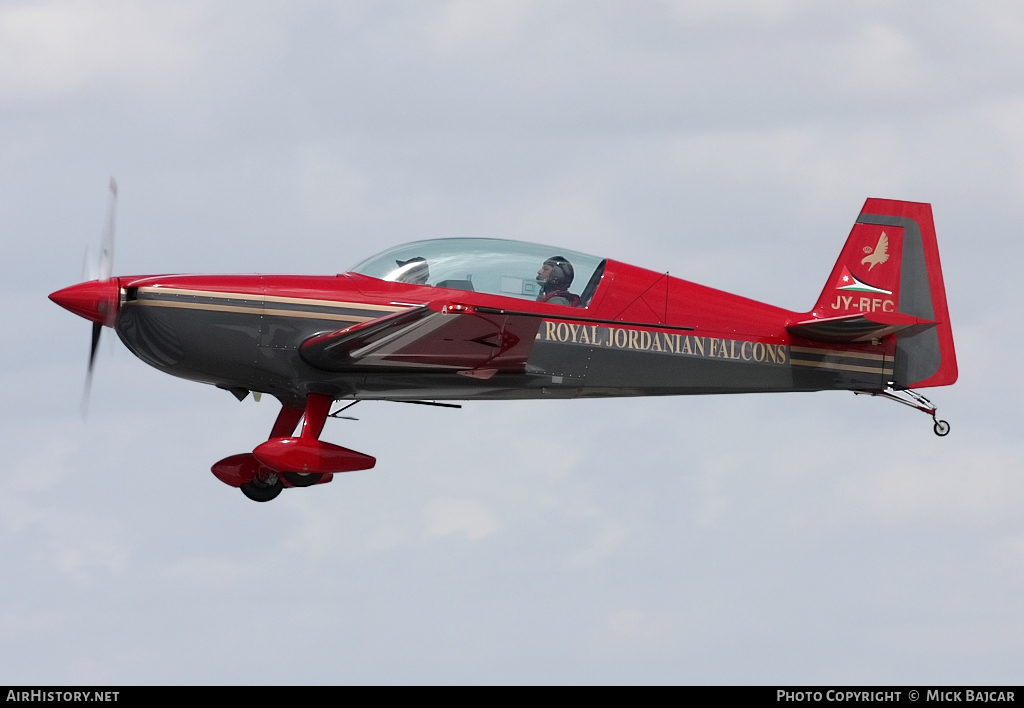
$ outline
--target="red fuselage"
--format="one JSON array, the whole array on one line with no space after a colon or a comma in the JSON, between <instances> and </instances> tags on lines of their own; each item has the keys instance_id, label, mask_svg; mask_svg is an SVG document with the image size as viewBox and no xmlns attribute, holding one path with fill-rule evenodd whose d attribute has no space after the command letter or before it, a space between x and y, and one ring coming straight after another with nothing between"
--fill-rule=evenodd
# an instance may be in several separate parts
<instances>
[{"instance_id":1,"label":"red fuselage","mask_svg":"<svg viewBox=\"0 0 1024 708\"><path fill-rule=\"evenodd\" d=\"M587 308L576 308L486 294L385 281L353 273L335 276L167 276L119 277L106 284L88 283L54 294L54 299L66 305L77 290L77 314L101 310L88 307L89 296L108 303L117 294L115 328L122 341L140 358L167 373L229 389L260 391L297 405L313 390L337 398L447 399L623 396L836 389L881 389L892 374L893 342L833 345L797 339L785 329L804 315L622 263L607 261L599 284ZM424 304L439 310L448 302L538 315L519 318L515 330L521 355L494 367L495 354L504 354L473 327L469 332L438 330L379 361L323 370L309 364L300 354L300 346L310 338L359 325ZM475 317L486 328L502 331L501 316L474 313L450 317ZM471 375L478 369L492 374L484 377Z\"/></svg>"}]
</instances>

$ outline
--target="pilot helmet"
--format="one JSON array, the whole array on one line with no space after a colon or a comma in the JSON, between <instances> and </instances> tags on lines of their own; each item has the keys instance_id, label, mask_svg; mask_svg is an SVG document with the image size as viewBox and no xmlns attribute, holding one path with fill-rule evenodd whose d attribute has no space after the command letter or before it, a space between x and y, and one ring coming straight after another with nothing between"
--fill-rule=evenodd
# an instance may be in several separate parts
<instances>
[{"instance_id":1,"label":"pilot helmet","mask_svg":"<svg viewBox=\"0 0 1024 708\"><path fill-rule=\"evenodd\" d=\"M548 280L540 283L542 288L546 292L554 292L567 290L573 282L574 276L574 270L570 262L564 256L553 256L544 261L544 265L551 266L551 273Z\"/></svg>"}]
</instances>

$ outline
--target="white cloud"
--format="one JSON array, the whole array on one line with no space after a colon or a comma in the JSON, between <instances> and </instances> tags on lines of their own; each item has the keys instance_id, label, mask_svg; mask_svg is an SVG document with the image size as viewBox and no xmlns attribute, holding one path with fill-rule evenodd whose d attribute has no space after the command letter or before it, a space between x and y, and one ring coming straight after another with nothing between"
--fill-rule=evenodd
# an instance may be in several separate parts
<instances>
[{"instance_id":1,"label":"white cloud","mask_svg":"<svg viewBox=\"0 0 1024 708\"><path fill-rule=\"evenodd\" d=\"M476 501L455 499L436 499L428 504L425 509L429 535L448 535L461 532L469 540L480 540L489 536L500 528L500 521L488 507Z\"/></svg>"},{"instance_id":2,"label":"white cloud","mask_svg":"<svg viewBox=\"0 0 1024 708\"><path fill-rule=\"evenodd\" d=\"M322 145L310 145L302 149L294 182L298 195L298 201L308 222L315 225L333 226L352 222L361 214L370 180L359 168L348 165L330 147Z\"/></svg>"},{"instance_id":3,"label":"white cloud","mask_svg":"<svg viewBox=\"0 0 1024 708\"><path fill-rule=\"evenodd\" d=\"M50 431L31 431L28 438L23 440L24 445L19 449L12 450L11 463L4 475L9 493L39 493L51 491L61 479L81 469L85 431L82 425L75 424L58 432Z\"/></svg>"},{"instance_id":4,"label":"white cloud","mask_svg":"<svg viewBox=\"0 0 1024 708\"><path fill-rule=\"evenodd\" d=\"M904 521L930 517L961 521L975 520L993 516L1005 510L1019 508L1024 504L1024 478L1021 474L1020 452L989 447L976 449L962 447L947 454L937 450L923 460L901 460L895 464L879 464L870 479L869 492L872 506L887 518Z\"/></svg>"},{"instance_id":5,"label":"white cloud","mask_svg":"<svg viewBox=\"0 0 1024 708\"><path fill-rule=\"evenodd\" d=\"M251 564L230 559L193 557L181 559L161 568L157 574L162 580L171 582L178 586L189 590L208 591L217 591L230 590L250 583L258 574L258 569Z\"/></svg>"},{"instance_id":6,"label":"white cloud","mask_svg":"<svg viewBox=\"0 0 1024 708\"><path fill-rule=\"evenodd\" d=\"M33 3L7 3L0 7L0 102L23 99L49 99L93 84L108 84L125 78L150 80L191 65L195 58L194 38L187 34L199 15L199 6L193 3L143 4L124 2L76 2L53 0Z\"/></svg>"},{"instance_id":7,"label":"white cloud","mask_svg":"<svg viewBox=\"0 0 1024 708\"><path fill-rule=\"evenodd\" d=\"M95 686L109 685L118 683L115 679L117 673L115 663L106 658L94 656L77 656L71 661L66 674L65 679L70 685Z\"/></svg>"},{"instance_id":8,"label":"white cloud","mask_svg":"<svg viewBox=\"0 0 1024 708\"><path fill-rule=\"evenodd\" d=\"M1018 189L1024 193L1024 98L1016 98L1011 100L998 103L987 108L986 113L987 122L994 128L996 133L1002 140L1006 148L1006 154L1012 158L1014 170L1016 173Z\"/></svg>"},{"instance_id":9,"label":"white cloud","mask_svg":"<svg viewBox=\"0 0 1024 708\"><path fill-rule=\"evenodd\" d=\"M0 515L11 536L31 537L40 532L44 546L36 551L52 569L71 575L79 584L89 584L93 579L97 570L118 574L124 569L130 554L131 544L121 522L97 515L68 510L57 504L34 505L19 496L9 496L0 501Z\"/></svg>"},{"instance_id":10,"label":"white cloud","mask_svg":"<svg viewBox=\"0 0 1024 708\"><path fill-rule=\"evenodd\" d=\"M668 4L671 15L684 24L700 24L717 21L758 20L776 20L791 14L800 7L808 4L806 0L671 0Z\"/></svg>"},{"instance_id":11,"label":"white cloud","mask_svg":"<svg viewBox=\"0 0 1024 708\"><path fill-rule=\"evenodd\" d=\"M904 158L907 149L896 130L883 125L862 126L855 128L814 126L786 127L769 131L719 131L679 135L673 141L670 154L678 170L683 173L692 172L726 178L735 184L752 187L784 181L790 189L799 191L809 207L819 209L846 199L853 191L863 196L899 193L909 181ZM852 211L860 204L841 203Z\"/></svg>"},{"instance_id":12,"label":"white cloud","mask_svg":"<svg viewBox=\"0 0 1024 708\"><path fill-rule=\"evenodd\" d=\"M54 631L60 628L64 623L64 616L54 612L23 612L7 611L0 614L0 637L14 638L24 635L35 635Z\"/></svg>"},{"instance_id":13,"label":"white cloud","mask_svg":"<svg viewBox=\"0 0 1024 708\"><path fill-rule=\"evenodd\" d=\"M429 26L430 37L437 48L452 51L465 51L489 53L503 50L517 37L524 22L535 4L530 0L450 0L438 14L436 18Z\"/></svg>"},{"instance_id":14,"label":"white cloud","mask_svg":"<svg viewBox=\"0 0 1024 708\"><path fill-rule=\"evenodd\" d=\"M675 623L665 615L655 614L633 607L626 607L611 613L607 616L604 637L604 643L639 645L654 648L660 648L671 638Z\"/></svg>"},{"instance_id":15,"label":"white cloud","mask_svg":"<svg viewBox=\"0 0 1024 708\"><path fill-rule=\"evenodd\" d=\"M1007 539L1004 546L1015 556L1018 561L1024 561L1024 536Z\"/></svg>"},{"instance_id":16,"label":"white cloud","mask_svg":"<svg viewBox=\"0 0 1024 708\"><path fill-rule=\"evenodd\" d=\"M608 521L588 545L573 555L570 561L575 565L588 566L597 565L620 547L627 536L627 530L623 524L613 521Z\"/></svg>"},{"instance_id":17,"label":"white cloud","mask_svg":"<svg viewBox=\"0 0 1024 708\"><path fill-rule=\"evenodd\" d=\"M63 440L60 435L44 432L37 437L31 435L20 448L29 451L22 459L15 458L11 469L3 476L8 492L0 498L0 529L8 539L40 537L43 542L37 553L53 569L73 576L77 582L85 584L93 580L95 570L118 573L124 569L131 547L121 522L94 512L67 507L61 500L61 481L73 474L88 474L84 469L82 429L74 427ZM36 500L39 494L46 500ZM93 428L102 436L100 428Z\"/></svg>"},{"instance_id":18,"label":"white cloud","mask_svg":"<svg viewBox=\"0 0 1024 708\"><path fill-rule=\"evenodd\" d=\"M324 499L315 488L301 489L286 495L279 502L287 505L296 515L297 520L284 540L283 549L286 553L299 555L318 561L328 557L370 555L412 545L418 536L413 523L393 509L383 500L373 509L356 508L335 497ZM329 484L338 485L344 482L336 478Z\"/></svg>"},{"instance_id":19,"label":"white cloud","mask_svg":"<svg viewBox=\"0 0 1024 708\"><path fill-rule=\"evenodd\" d=\"M881 25L872 25L863 29L841 50L836 58L841 65L840 70L846 81L846 87L867 95L877 97L907 90L922 78L922 65L913 41L907 35L892 27ZM879 105L881 111L885 106Z\"/></svg>"},{"instance_id":20,"label":"white cloud","mask_svg":"<svg viewBox=\"0 0 1024 708\"><path fill-rule=\"evenodd\" d=\"M585 251L600 253L613 249L622 237L610 219L601 192L603 185L598 184L594 174L579 174L562 184L553 186L540 195L523 211L512 237L526 240L581 247Z\"/></svg>"}]
</instances>

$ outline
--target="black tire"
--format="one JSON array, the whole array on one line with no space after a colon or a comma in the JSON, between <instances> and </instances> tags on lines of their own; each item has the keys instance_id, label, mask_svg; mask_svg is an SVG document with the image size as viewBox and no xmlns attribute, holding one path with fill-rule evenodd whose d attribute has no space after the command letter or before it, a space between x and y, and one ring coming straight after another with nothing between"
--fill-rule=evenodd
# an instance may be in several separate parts
<instances>
[{"instance_id":1,"label":"black tire","mask_svg":"<svg viewBox=\"0 0 1024 708\"><path fill-rule=\"evenodd\" d=\"M938 436L943 437L949 434L950 430L950 425L947 421L943 420L936 420L933 427L934 433Z\"/></svg>"},{"instance_id":2,"label":"black tire","mask_svg":"<svg viewBox=\"0 0 1024 708\"><path fill-rule=\"evenodd\" d=\"M312 486L320 482L323 476L323 473L305 473L283 472L281 473L289 484L293 487L307 487Z\"/></svg>"},{"instance_id":3,"label":"black tire","mask_svg":"<svg viewBox=\"0 0 1024 708\"><path fill-rule=\"evenodd\" d=\"M266 483L254 478L252 481L242 484L239 488L245 496L254 501L259 502L265 502L273 500L281 493L283 486L280 481L275 475L271 484Z\"/></svg>"}]
</instances>

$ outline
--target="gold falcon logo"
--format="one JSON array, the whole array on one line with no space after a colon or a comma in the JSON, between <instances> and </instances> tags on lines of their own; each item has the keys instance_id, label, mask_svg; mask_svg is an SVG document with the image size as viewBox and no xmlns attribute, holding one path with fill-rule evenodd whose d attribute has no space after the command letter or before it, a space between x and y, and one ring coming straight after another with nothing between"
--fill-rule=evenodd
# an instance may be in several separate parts
<instances>
[{"instance_id":1,"label":"gold falcon logo","mask_svg":"<svg viewBox=\"0 0 1024 708\"><path fill-rule=\"evenodd\" d=\"M862 264L869 264L869 272L875 265L884 263L889 259L888 248L888 238L885 232L882 232L877 244L873 250L868 246L864 246L864 252L868 254L861 261Z\"/></svg>"}]
</instances>

